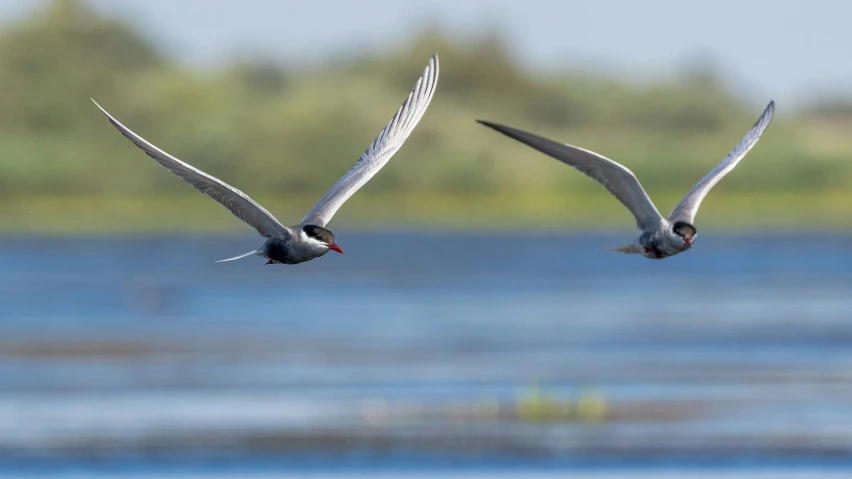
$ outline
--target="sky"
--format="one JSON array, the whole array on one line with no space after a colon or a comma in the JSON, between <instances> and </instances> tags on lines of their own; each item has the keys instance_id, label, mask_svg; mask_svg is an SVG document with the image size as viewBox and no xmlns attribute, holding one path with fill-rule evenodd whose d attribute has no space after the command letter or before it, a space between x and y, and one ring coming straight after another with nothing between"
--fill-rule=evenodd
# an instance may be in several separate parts
<instances>
[{"instance_id":1,"label":"sky","mask_svg":"<svg viewBox=\"0 0 852 479\"><path fill-rule=\"evenodd\" d=\"M793 104L828 93L852 93L852 30L847 23L852 14L852 2L821 0L716 0L709 2L674 0L409 0L238 0L89 0L100 10L123 16L142 26L171 54L198 65L209 66L245 54L272 56L305 63L334 54L369 47L389 47L407 40L426 25L436 24L460 35L495 29L504 32L518 57L538 69L593 68L641 79L674 74L693 58L709 58L720 67L726 79L756 105L763 105L770 98ZM39 0L0 0L0 19L10 20L39 5Z\"/></svg>"}]
</instances>

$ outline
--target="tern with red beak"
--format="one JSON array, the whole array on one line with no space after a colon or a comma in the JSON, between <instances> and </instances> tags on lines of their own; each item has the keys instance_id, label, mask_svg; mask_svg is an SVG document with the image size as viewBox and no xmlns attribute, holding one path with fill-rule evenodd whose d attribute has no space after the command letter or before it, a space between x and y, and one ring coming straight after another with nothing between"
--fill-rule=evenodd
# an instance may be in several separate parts
<instances>
[{"instance_id":1,"label":"tern with red beak","mask_svg":"<svg viewBox=\"0 0 852 479\"><path fill-rule=\"evenodd\" d=\"M693 223L700 204L710 189L737 165L757 142L774 115L775 107L772 100L761 116L742 140L726 158L699 181L676 206L667 220L661 215L632 171L618 163L596 153L571 145L555 142L539 136L495 123L479 120L478 122L571 166L599 182L632 213L642 234L631 245L611 250L631 254L639 254L652 259L662 259L690 249L697 234Z\"/></svg>"},{"instance_id":2,"label":"tern with red beak","mask_svg":"<svg viewBox=\"0 0 852 479\"><path fill-rule=\"evenodd\" d=\"M439 73L438 56L433 55L411 93L387 125L352 168L331 187L298 226L284 226L274 216L243 192L179 160L148 142L121 124L95 102L112 124L146 154L194 187L227 208L236 217L255 229L267 239L261 247L256 250L220 261L230 261L250 256L261 256L268 260L266 264L298 264L324 255L329 251L344 252L337 244L333 234L326 226L340 206L379 171L400 148L412 132L426 111L436 90Z\"/></svg>"}]
</instances>

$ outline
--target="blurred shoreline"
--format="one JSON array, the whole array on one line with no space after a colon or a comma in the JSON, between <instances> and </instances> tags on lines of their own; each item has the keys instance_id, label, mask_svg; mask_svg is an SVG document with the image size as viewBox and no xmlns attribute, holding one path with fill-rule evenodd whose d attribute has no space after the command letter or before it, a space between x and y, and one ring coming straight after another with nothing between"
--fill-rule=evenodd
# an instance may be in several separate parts
<instances>
[{"instance_id":1,"label":"blurred shoreline","mask_svg":"<svg viewBox=\"0 0 852 479\"><path fill-rule=\"evenodd\" d=\"M374 194L364 191L352 198L334 218L332 229L362 230L403 229L419 230L492 231L513 231L520 227L533 227L539 232L601 231L633 231L634 220L623 206L603 189L595 186L592 191L566 192L549 194L507 193L489 195L447 194L438 196L413 193ZM181 195L159 195L155 197L111 196L42 196L0 197L0 237L26 234L59 235L182 233L237 233L250 231L225 210L199 193ZM698 215L697 224L700 231L708 229L749 233L763 230L792 231L811 229L824 233L852 231L852 191L822 191L801 195L793 193L736 194L720 190L709 194ZM297 224L318 198L315 194L277 196L259 195L254 197L285 224ZM665 215L684 193L657 194L650 194Z\"/></svg>"},{"instance_id":2,"label":"blurred shoreline","mask_svg":"<svg viewBox=\"0 0 852 479\"><path fill-rule=\"evenodd\" d=\"M12 94L0 98L0 228L1 234L30 233L54 234L171 231L237 231L241 226L229 214L151 160L119 134L88 99L93 97L125 125L162 149L249 194L287 224L296 224L329 186L347 171L399 106L432 53L441 55L441 77L436 95L422 121L391 162L343 206L332 225L368 229L391 225L420 228L511 229L518 227L627 229L634 224L627 211L598 184L556 161L474 123L478 118L496 121L599 152L633 170L663 213L667 211L738 143L769 98L744 100L731 86L728 72L700 62L676 74L638 81L629 75L609 75L568 62L548 72L534 70L520 61L509 40L494 32L461 37L427 25L389 48L357 50L305 68L246 54L211 69L200 69L172 55L141 22L107 15L79 0L52 0L25 16L0 26L0 81ZM852 229L852 103L837 95L795 109L778 98L778 116L746 159L709 194L699 213L699 227L844 230Z\"/></svg>"}]
</instances>

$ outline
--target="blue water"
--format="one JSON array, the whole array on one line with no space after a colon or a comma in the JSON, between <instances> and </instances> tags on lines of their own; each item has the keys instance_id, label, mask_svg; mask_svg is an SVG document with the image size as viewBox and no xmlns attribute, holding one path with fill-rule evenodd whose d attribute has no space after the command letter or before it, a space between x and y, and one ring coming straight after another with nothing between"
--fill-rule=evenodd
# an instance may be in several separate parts
<instances>
[{"instance_id":1,"label":"blue water","mask_svg":"<svg viewBox=\"0 0 852 479\"><path fill-rule=\"evenodd\" d=\"M852 472L852 236L729 236L705 233L691 251L659 262L604 251L628 242L632 235L480 235L338 232L345 255L332 254L300 266L264 265L260 258L213 263L259 245L256 237L181 237L86 239L5 239L0 249L0 477L43 477L65 472L82 477L224 475L259 478L277 472L346 475L387 471L437 475L505 471L524 477L570 471L581 477L651 470L757 474L802 467L811 473ZM538 389L572 404L587 396L606 403L607 419L537 422L517 417L515 405ZM501 414L479 414L497 407Z\"/></svg>"}]
</instances>

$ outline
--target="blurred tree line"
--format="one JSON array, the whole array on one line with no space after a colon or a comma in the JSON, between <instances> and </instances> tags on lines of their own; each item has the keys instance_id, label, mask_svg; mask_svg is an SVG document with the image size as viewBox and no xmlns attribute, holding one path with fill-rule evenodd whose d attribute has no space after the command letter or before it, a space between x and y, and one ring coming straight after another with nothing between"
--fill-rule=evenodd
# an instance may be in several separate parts
<instances>
[{"instance_id":1,"label":"blurred tree line","mask_svg":"<svg viewBox=\"0 0 852 479\"><path fill-rule=\"evenodd\" d=\"M643 82L576 69L541 74L523 66L497 32L473 38L458 38L430 27L400 47L329 60L318 67L297 68L258 58L239 59L214 70L199 71L181 63L127 21L101 15L79 0L55 0L42 10L0 29L0 199L45 196L94 197L194 196L192 189L146 157L111 128L88 98L93 97L124 124L163 149L257 197L317 196L350 167L402 102L432 52L441 56L441 78L435 100L418 128L394 160L358 195L470 195L573 194L600 190L590 179L474 123L476 117L494 120L593 149L630 166L656 198L660 192L681 195L728 152L755 121L769 97L746 105L712 69L697 68L669 78ZM794 116L779 103L779 116L746 162L716 188L720 191L746 194L848 191L852 185L851 108L826 101Z\"/></svg>"}]
</instances>

